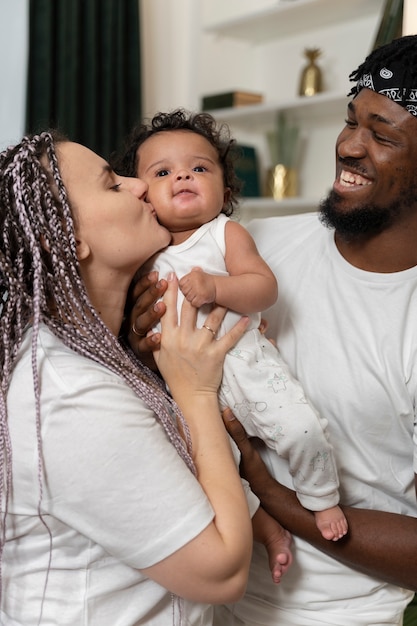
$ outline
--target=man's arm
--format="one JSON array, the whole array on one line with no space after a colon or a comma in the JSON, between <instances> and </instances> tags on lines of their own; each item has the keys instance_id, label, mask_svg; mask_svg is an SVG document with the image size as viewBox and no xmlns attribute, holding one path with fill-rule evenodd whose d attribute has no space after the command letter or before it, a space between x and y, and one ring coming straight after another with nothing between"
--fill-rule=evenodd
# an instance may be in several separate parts
<instances>
[{"instance_id":1,"label":"man's arm","mask_svg":"<svg viewBox=\"0 0 417 626\"><path fill-rule=\"evenodd\" d=\"M229 410L225 410L224 417L226 428L240 449L242 457L241 466L241 473L249 482L252 490L259 498L264 509L293 534L305 540L318 549L348 566L368 575L385 581L394 585L411 589L417 592L417 518L380 511L342 507L349 524L349 534L337 542L330 542L322 538L316 526L313 514L302 507L297 498L295 492L278 483L269 473L258 452L247 436L242 426Z\"/></svg>"},{"instance_id":2,"label":"man's arm","mask_svg":"<svg viewBox=\"0 0 417 626\"><path fill-rule=\"evenodd\" d=\"M129 295L125 307L126 316L121 329L120 333L123 338L128 341L132 349L141 359L146 364L152 369L155 369L155 364L153 360L153 351L160 347L160 333L154 333L150 332L151 328L157 323L165 312L166 307L164 303L161 299L167 288L167 280L160 280L157 272L153 271L148 274L140 278Z\"/></svg>"}]
</instances>

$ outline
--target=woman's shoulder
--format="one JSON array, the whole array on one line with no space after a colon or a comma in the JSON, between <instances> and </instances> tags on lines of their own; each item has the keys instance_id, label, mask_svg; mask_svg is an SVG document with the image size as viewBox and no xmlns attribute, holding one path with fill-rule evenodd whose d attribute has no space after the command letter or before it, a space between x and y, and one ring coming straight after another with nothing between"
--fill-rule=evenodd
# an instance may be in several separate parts
<instances>
[{"instance_id":1,"label":"woman's shoulder","mask_svg":"<svg viewBox=\"0 0 417 626\"><path fill-rule=\"evenodd\" d=\"M128 389L129 393L133 393L120 376L102 364L87 356L80 354L68 346L45 325L41 324L38 331L36 340L37 350L37 365L45 386L47 380L49 385L60 388L63 393L74 393L90 386L98 386L115 385ZM29 328L26 333L20 350L16 368L25 370L29 368L31 372L33 329Z\"/></svg>"},{"instance_id":2,"label":"woman's shoulder","mask_svg":"<svg viewBox=\"0 0 417 626\"><path fill-rule=\"evenodd\" d=\"M67 346L46 327L42 326L39 330L37 340L37 370L44 417L57 419L62 415L67 416L76 414L77 418L82 417L83 423L87 423L89 418L100 414L102 421L107 416L111 421L115 415L121 415L119 422L140 416L144 422L154 423L154 413L120 375L90 358L79 354ZM22 401L33 404L32 330L28 329L12 377L9 393L9 401L14 405L22 405ZM25 400L21 397L21 388L32 390ZM123 412L119 411L123 405Z\"/></svg>"}]
</instances>

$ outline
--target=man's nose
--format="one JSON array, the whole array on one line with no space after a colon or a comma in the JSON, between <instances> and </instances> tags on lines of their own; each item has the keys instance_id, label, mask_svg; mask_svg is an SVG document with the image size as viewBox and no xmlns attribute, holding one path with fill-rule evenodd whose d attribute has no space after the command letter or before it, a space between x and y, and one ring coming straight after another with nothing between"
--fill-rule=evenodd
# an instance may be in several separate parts
<instances>
[{"instance_id":1,"label":"man's nose","mask_svg":"<svg viewBox=\"0 0 417 626\"><path fill-rule=\"evenodd\" d=\"M339 137L337 144L337 154L343 158L352 157L357 159L362 158L366 155L366 148L368 139L366 131L358 128L355 130L343 133Z\"/></svg>"}]
</instances>

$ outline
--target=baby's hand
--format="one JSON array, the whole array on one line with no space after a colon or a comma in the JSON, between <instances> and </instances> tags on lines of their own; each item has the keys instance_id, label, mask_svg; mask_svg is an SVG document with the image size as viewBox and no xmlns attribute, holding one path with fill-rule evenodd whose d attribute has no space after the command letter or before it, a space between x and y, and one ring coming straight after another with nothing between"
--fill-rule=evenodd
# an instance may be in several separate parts
<instances>
[{"instance_id":1,"label":"baby's hand","mask_svg":"<svg viewBox=\"0 0 417 626\"><path fill-rule=\"evenodd\" d=\"M209 313L202 328L196 326L198 310L184 298L179 315L177 309L178 280L173 274L168 279L168 288L164 296L166 311L161 320L162 331L161 336L161 348L154 353L158 367L174 398L180 405L183 410L187 406L191 407L197 397L214 396L217 404L217 393L221 380L225 355L243 335L248 325L249 319L243 316L229 332L219 338L215 337L226 312L226 308L215 306Z\"/></svg>"},{"instance_id":2,"label":"baby's hand","mask_svg":"<svg viewBox=\"0 0 417 626\"><path fill-rule=\"evenodd\" d=\"M201 268L195 266L190 273L182 277L179 282L179 286L186 300L191 303L194 307L198 308L205 304L215 302L216 292L215 281L213 276L204 272Z\"/></svg>"}]
</instances>

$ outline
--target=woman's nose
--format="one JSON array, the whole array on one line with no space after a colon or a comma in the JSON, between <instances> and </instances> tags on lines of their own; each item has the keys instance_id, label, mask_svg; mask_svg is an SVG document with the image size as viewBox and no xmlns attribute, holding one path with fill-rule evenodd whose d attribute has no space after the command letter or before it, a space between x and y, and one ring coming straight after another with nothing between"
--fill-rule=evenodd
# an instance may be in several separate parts
<instances>
[{"instance_id":1,"label":"woman's nose","mask_svg":"<svg viewBox=\"0 0 417 626\"><path fill-rule=\"evenodd\" d=\"M144 181L138 178L130 177L122 177L122 185L129 190L133 194L140 199L145 199L148 189L148 184Z\"/></svg>"}]
</instances>

